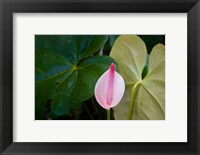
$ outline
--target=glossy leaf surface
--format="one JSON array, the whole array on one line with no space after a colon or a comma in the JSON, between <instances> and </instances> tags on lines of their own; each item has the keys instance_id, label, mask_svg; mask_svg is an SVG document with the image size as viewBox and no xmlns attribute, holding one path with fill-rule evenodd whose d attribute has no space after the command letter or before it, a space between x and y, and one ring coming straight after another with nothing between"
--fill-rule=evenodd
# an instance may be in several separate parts
<instances>
[{"instance_id":1,"label":"glossy leaf surface","mask_svg":"<svg viewBox=\"0 0 200 155\"><path fill-rule=\"evenodd\" d=\"M100 49L107 39L106 36L46 36L39 36L36 39L36 48L35 71L36 87L37 91L36 96L36 111L41 113L45 111L45 106L40 105L45 105L48 100L51 100L50 109L50 117L54 118L60 116L67 114L70 110L73 107L92 97L94 94L94 87L99 77L109 68L110 64L114 62L114 60L107 56L91 56Z\"/></svg>"},{"instance_id":2,"label":"glossy leaf surface","mask_svg":"<svg viewBox=\"0 0 200 155\"><path fill-rule=\"evenodd\" d=\"M105 44L108 39L108 36L102 35L40 35L36 36L36 49L44 48L51 51L55 52L60 55L62 56L69 61L74 64L78 63L79 61L80 60L89 56L100 50L103 45Z\"/></svg>"}]
</instances>

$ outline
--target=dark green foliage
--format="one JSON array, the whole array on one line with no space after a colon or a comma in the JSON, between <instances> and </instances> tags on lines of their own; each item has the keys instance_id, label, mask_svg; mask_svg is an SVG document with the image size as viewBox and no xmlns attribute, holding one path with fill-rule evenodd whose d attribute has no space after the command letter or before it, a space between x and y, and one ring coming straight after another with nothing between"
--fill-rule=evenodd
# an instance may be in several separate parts
<instances>
[{"instance_id":1,"label":"dark green foliage","mask_svg":"<svg viewBox=\"0 0 200 155\"><path fill-rule=\"evenodd\" d=\"M102 46L104 45L108 38L107 36L51 36L46 35L42 36L36 36L35 72L36 88L36 92L35 96L36 100L36 119L54 119L65 116L68 117L73 113L79 111L83 105L85 101L91 98L94 94L94 87L98 79L109 67L111 63L115 63L113 59L107 56L93 56L94 53L101 49ZM49 107L49 111L45 110Z\"/></svg>"}]
</instances>

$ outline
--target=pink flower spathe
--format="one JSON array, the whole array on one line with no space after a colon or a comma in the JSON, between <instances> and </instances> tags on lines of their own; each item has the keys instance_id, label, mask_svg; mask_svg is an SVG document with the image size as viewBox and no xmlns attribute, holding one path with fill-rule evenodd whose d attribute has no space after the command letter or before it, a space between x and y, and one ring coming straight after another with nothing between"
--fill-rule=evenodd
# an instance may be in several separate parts
<instances>
[{"instance_id":1,"label":"pink flower spathe","mask_svg":"<svg viewBox=\"0 0 200 155\"><path fill-rule=\"evenodd\" d=\"M104 108L108 110L113 107L114 107L119 103L122 98L124 94L125 88L125 83L121 75L115 71L114 65L113 62L110 66L110 67L98 80L95 86L95 96L98 103Z\"/></svg>"}]
</instances>

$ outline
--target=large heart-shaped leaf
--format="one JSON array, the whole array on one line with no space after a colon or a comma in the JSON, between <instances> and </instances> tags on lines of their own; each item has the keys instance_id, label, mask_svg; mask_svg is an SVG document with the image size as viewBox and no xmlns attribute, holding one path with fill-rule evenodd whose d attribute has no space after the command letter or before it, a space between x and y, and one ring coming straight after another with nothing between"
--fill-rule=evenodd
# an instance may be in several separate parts
<instances>
[{"instance_id":1,"label":"large heart-shaped leaf","mask_svg":"<svg viewBox=\"0 0 200 155\"><path fill-rule=\"evenodd\" d=\"M50 115L54 118L68 113L71 108L84 101L88 99L94 95L94 88L95 84L98 79L109 67L111 63L115 63L113 59L107 56L92 56L90 55L101 49L99 41L103 38L99 35L100 39L93 40L95 36L93 36L89 43L85 40L83 36L72 36L75 40L75 44L78 51L80 51L75 54L70 50L74 48L69 47L66 49L61 45L60 40L58 42L53 36L53 40L50 35L47 40L43 39L47 36L42 36L43 42L47 42L51 45L42 45L40 37L36 39L36 53L35 64L36 94L36 110L37 116L43 116L45 104L46 104L47 100L51 100L51 111ZM73 57L64 57L65 53L70 53L74 55ZM61 37L64 41L71 36L64 36L67 38ZM53 47L54 41L57 43ZM61 47L56 46L60 44ZM65 52L61 51L65 49ZM59 38L59 36L55 36Z\"/></svg>"},{"instance_id":2,"label":"large heart-shaped leaf","mask_svg":"<svg viewBox=\"0 0 200 155\"><path fill-rule=\"evenodd\" d=\"M60 55L67 59L69 61L74 64L78 63L78 61L87 57L101 49L108 39L108 36L102 35L36 35L36 49L44 48L51 51L55 52Z\"/></svg>"},{"instance_id":3,"label":"large heart-shaped leaf","mask_svg":"<svg viewBox=\"0 0 200 155\"><path fill-rule=\"evenodd\" d=\"M150 55L149 62L148 72L146 76L142 80L142 71L145 65L147 53L145 44L138 36L126 35L124 36L120 36L116 41L112 49L110 56L114 58L118 62L119 72L124 78L126 83L126 88L125 93L119 105L114 108L115 115L115 119L127 119L129 111L130 106L130 102L133 102L133 108L132 119L137 119L148 120L146 119L155 120L160 120L165 119L165 49L164 45L160 44L156 45L153 49Z\"/></svg>"}]
</instances>

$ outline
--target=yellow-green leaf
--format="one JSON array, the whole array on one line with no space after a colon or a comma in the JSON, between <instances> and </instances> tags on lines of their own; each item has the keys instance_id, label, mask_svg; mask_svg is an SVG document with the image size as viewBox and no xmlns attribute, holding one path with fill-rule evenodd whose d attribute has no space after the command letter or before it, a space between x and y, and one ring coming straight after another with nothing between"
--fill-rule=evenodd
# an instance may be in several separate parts
<instances>
[{"instance_id":1,"label":"yellow-green leaf","mask_svg":"<svg viewBox=\"0 0 200 155\"><path fill-rule=\"evenodd\" d=\"M137 120L137 119L142 120L161 120L165 119L165 49L164 45L160 44L156 45L153 49L150 55L148 72L144 79L142 79L142 72L146 62L146 58L147 54L146 47L143 41L137 36L125 35L127 36L122 36L118 38L114 45L110 55L112 57L117 61L119 69L119 73L124 77L126 85L125 93L121 101L118 106L114 108L115 118L116 119L124 120L127 119L130 105L130 100L132 95L133 89L135 83L140 83L137 88L133 103L133 108L132 119Z\"/></svg>"},{"instance_id":2,"label":"yellow-green leaf","mask_svg":"<svg viewBox=\"0 0 200 155\"><path fill-rule=\"evenodd\" d=\"M144 67L146 63L146 58L147 52L145 44L138 36L132 35L125 35L118 37L114 44L114 45L111 51L110 56L116 60L119 66L119 71L127 83L134 83L142 79L142 72Z\"/></svg>"}]
</instances>

